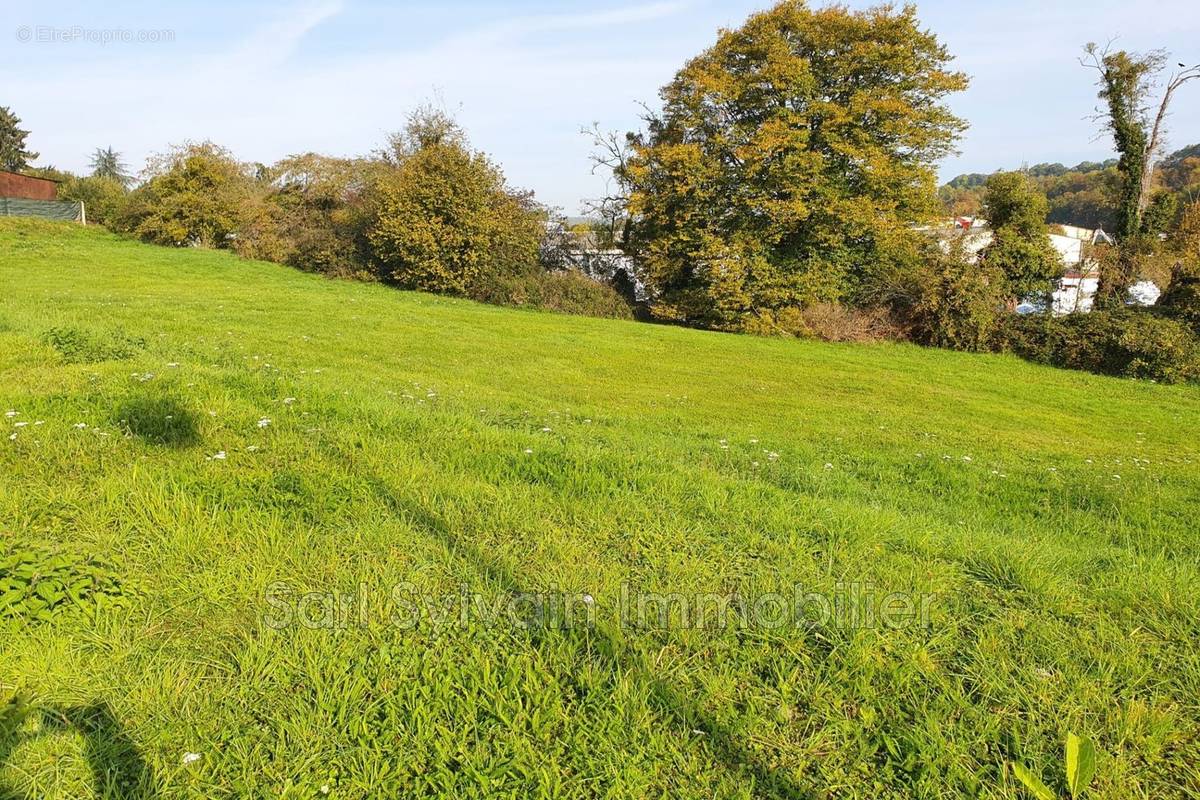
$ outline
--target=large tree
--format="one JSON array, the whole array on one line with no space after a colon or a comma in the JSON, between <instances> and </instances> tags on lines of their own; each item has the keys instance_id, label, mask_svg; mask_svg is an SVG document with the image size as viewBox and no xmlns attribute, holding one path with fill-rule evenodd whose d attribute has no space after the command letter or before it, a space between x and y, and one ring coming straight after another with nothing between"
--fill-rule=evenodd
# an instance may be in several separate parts
<instances>
[{"instance_id":1,"label":"large tree","mask_svg":"<svg viewBox=\"0 0 1200 800\"><path fill-rule=\"evenodd\" d=\"M966 88L967 77L948 68L951 57L935 36L921 28L913 6L854 11L839 5L812 10L801 0L789 0L750 18L740 29L722 32L714 46L689 62L662 91L663 111L649 115L647 133L630 136L632 154L617 170L628 193L632 228L626 245L641 262L657 316L720 329L768 329L808 303L858 299L874 277L888 271L898 259L912 258L918 247L909 224L932 213L936 205L933 163L949 152L965 125L943 103L948 94Z\"/></svg>"},{"instance_id":2,"label":"large tree","mask_svg":"<svg viewBox=\"0 0 1200 800\"><path fill-rule=\"evenodd\" d=\"M26 141L29 131L19 128L21 121L8 107L0 107L0 169L17 172L28 168L30 163L38 158L39 154L26 149Z\"/></svg>"}]
</instances>

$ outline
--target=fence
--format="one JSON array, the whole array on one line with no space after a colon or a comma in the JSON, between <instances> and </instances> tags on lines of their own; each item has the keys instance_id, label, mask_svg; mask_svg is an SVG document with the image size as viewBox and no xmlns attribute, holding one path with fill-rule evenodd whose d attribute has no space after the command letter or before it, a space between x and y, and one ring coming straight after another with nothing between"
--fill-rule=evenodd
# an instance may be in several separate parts
<instances>
[{"instance_id":1,"label":"fence","mask_svg":"<svg viewBox=\"0 0 1200 800\"><path fill-rule=\"evenodd\" d=\"M0 197L0 216L31 216L57 220L81 222L85 222L85 214L83 202L65 201L33 200L28 199Z\"/></svg>"}]
</instances>

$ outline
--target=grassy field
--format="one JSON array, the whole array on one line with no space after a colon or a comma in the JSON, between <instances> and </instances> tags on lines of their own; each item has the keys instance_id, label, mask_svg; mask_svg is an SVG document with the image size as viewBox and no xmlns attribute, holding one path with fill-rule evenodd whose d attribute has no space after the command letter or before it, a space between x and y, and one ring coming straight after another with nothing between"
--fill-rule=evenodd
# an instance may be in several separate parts
<instances>
[{"instance_id":1,"label":"grassy field","mask_svg":"<svg viewBox=\"0 0 1200 800\"><path fill-rule=\"evenodd\" d=\"M1061 747L1068 731L1094 738L1101 755L1091 798L1200 797L1200 391L1055 371L1009 359L895 346L845 346L763 339L518 311L326 279L221 253L155 248L72 226L0 219L0 560L9 557L8 613L0 613L0 798L446 797L765 798L1025 797L1007 763L1022 760L1065 798ZM724 628L683 612L714 596L741 610ZM629 612L665 596L666 619ZM903 613L869 613L883 596Z\"/></svg>"}]
</instances>

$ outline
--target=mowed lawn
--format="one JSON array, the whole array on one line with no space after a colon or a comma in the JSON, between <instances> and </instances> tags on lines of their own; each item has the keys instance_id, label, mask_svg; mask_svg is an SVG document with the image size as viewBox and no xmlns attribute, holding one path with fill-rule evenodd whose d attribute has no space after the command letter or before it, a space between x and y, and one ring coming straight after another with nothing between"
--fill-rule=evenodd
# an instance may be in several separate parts
<instances>
[{"instance_id":1,"label":"mowed lawn","mask_svg":"<svg viewBox=\"0 0 1200 800\"><path fill-rule=\"evenodd\" d=\"M151 247L72 225L0 220L0 556L26 552L68 571L102 561L108 595L0 618L0 798L381 797L811 798L1024 797L1006 764L1022 760L1065 798L1061 747L1068 731L1092 737L1100 752L1092 798L1200 797L1200 391L1051 370L1011 359L896 346L856 346L773 340L505 309L323 278L218 252ZM904 625L807 613L785 624L750 613L723 627L629 617L622 598L791 598L797 591L842 602L848 592L912 598L929 613ZM581 598L590 620L535 614L535 595ZM466 612L407 614L458 597L471 598Z\"/></svg>"}]
</instances>

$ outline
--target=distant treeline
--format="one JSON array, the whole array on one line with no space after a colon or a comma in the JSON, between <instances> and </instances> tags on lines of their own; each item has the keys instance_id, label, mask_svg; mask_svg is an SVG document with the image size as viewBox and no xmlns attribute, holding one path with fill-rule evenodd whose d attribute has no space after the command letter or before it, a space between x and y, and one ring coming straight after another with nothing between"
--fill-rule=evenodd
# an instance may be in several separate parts
<instances>
[{"instance_id":1,"label":"distant treeline","mask_svg":"<svg viewBox=\"0 0 1200 800\"><path fill-rule=\"evenodd\" d=\"M1115 231L1122 180L1118 167L1118 160L1114 158L1102 162L1086 161L1070 167L1057 163L1042 163L1019 170L1032 178L1049 202L1048 222L1055 224L1068 224L1091 228L1102 228L1110 232ZM1159 195L1173 195L1173 200L1159 200L1171 204L1174 215L1178 215L1189 203L1200 199L1200 144L1194 144L1171 153L1158 163L1155 173L1155 192ZM982 213L984 189L991 174L968 173L957 176L939 188L939 198L948 214L955 216L974 216Z\"/></svg>"}]
</instances>

